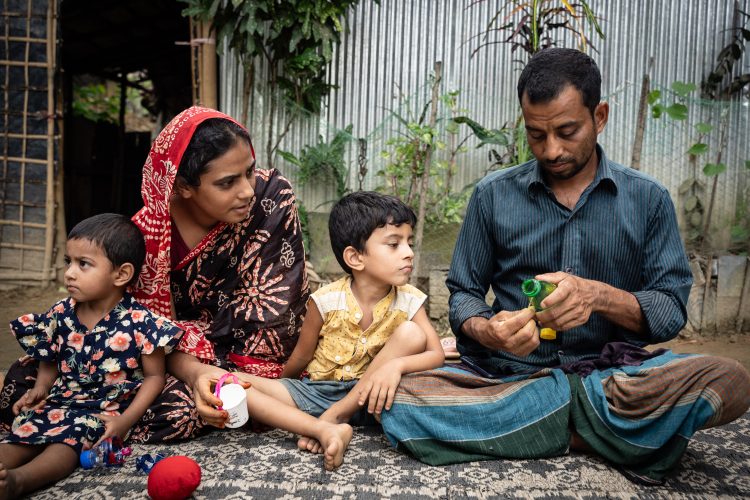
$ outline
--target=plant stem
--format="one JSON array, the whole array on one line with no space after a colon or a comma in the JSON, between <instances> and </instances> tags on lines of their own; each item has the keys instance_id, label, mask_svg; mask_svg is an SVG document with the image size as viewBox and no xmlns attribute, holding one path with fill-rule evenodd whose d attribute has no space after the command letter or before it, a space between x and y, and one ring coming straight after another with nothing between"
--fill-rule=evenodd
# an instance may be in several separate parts
<instances>
[{"instance_id":1,"label":"plant stem","mask_svg":"<svg viewBox=\"0 0 750 500\"><path fill-rule=\"evenodd\" d=\"M713 208L715 203L716 190L717 190L718 175L714 175L713 177L711 194L706 214L702 235L702 239L700 249L700 254L703 254L706 242L709 237L709 232ZM727 137L728 119L728 113L725 113L721 122L721 131L717 155L716 164L718 165L721 163L723 150L725 146L725 142Z\"/></svg>"},{"instance_id":2,"label":"plant stem","mask_svg":"<svg viewBox=\"0 0 750 500\"><path fill-rule=\"evenodd\" d=\"M538 19L539 0L533 0L532 5L532 55L539 51L539 47Z\"/></svg>"}]
</instances>

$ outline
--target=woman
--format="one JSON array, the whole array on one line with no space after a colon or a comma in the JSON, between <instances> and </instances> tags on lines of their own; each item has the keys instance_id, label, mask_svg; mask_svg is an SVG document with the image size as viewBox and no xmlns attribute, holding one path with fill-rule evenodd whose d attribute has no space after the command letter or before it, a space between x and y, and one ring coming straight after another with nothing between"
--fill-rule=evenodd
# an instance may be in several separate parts
<instances>
[{"instance_id":1,"label":"woman","mask_svg":"<svg viewBox=\"0 0 750 500\"><path fill-rule=\"evenodd\" d=\"M213 407L219 402L211 393L211 384L227 371L236 371L276 378L296 344L308 295L301 231L292 187L277 171L256 169L254 152L247 131L228 116L210 109L192 106L173 119L159 134L144 165L142 191L145 206L132 218L143 232L147 247L147 257L133 296L154 312L173 319L185 332L176 351L167 358L167 369L172 374L161 396L132 431L131 439L148 443L195 436L205 423L222 428L227 414Z\"/></svg>"}]
</instances>

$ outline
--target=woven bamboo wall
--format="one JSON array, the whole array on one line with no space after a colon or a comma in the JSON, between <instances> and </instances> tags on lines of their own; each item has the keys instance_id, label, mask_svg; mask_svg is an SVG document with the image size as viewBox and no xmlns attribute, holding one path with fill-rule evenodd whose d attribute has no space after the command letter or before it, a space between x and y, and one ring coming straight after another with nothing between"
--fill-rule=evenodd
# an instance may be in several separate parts
<instances>
[{"instance_id":1,"label":"woven bamboo wall","mask_svg":"<svg viewBox=\"0 0 750 500\"><path fill-rule=\"evenodd\" d=\"M55 170L59 138L55 133L55 78L57 26L57 1L21 0L3 0L0 18L0 104L2 127L0 134L0 148L2 152L0 163L0 287L19 285L46 285L54 276L53 260L55 236Z\"/></svg>"}]
</instances>

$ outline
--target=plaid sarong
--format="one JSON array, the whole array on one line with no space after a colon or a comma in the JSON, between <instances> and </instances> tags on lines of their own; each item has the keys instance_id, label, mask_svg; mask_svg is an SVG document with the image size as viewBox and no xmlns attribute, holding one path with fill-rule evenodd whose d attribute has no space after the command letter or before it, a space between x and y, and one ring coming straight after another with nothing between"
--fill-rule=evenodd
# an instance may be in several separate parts
<instances>
[{"instance_id":1,"label":"plaid sarong","mask_svg":"<svg viewBox=\"0 0 750 500\"><path fill-rule=\"evenodd\" d=\"M750 375L734 360L709 356L679 355L667 351L638 365L596 370L584 377L554 369L545 369L532 375L521 375L492 379L480 377L458 365L405 376L401 382L391 410L382 414L382 426L390 442L423 462L433 465L500 458L542 458L568 453L572 429L597 453L617 465L632 479L658 484L681 457L691 436L699 429L730 422L745 412L750 404Z\"/></svg>"}]
</instances>

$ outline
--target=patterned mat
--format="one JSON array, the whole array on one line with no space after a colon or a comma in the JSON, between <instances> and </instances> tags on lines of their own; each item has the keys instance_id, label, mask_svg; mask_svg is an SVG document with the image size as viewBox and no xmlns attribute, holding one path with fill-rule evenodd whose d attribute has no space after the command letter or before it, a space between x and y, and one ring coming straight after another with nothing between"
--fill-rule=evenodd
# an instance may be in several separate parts
<instances>
[{"instance_id":1,"label":"patterned mat","mask_svg":"<svg viewBox=\"0 0 750 500\"><path fill-rule=\"evenodd\" d=\"M345 458L345 464L333 473L324 472L321 456L296 450L294 436L279 430L260 434L238 431L218 431L192 441L170 445L135 446L133 455L122 469L78 470L67 479L32 496L41 499L80 498L95 499L146 498L147 475L135 471L134 458L144 453L162 452L169 455L188 455L202 466L202 482L193 497L201 499L283 498L287 499L370 498L414 499L419 498L494 497L549 498L681 498L750 497L750 413L732 424L700 432L696 435L679 467L663 487L645 487L631 483L614 468L595 457L579 454L543 460L509 460L480 462L440 467L427 466L391 448L383 435L376 429L358 428Z\"/></svg>"}]
</instances>

